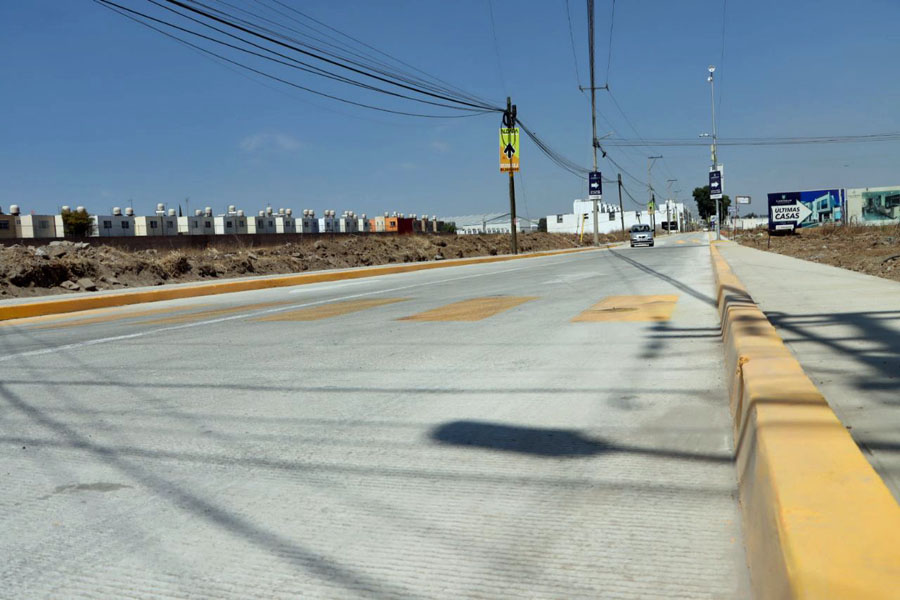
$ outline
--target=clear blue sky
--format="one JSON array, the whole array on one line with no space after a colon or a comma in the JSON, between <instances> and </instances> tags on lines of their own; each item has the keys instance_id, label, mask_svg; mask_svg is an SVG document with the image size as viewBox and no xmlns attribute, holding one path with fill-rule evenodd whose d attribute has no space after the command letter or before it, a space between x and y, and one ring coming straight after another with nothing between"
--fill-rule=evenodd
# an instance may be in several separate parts
<instances>
[{"instance_id":1,"label":"clear blue sky","mask_svg":"<svg viewBox=\"0 0 900 600\"><path fill-rule=\"evenodd\" d=\"M174 205L190 196L191 207L236 205L253 212L267 205L375 213L387 210L446 215L507 211L507 181L497 168L497 115L434 122L369 112L257 82L85 0L31 0L0 3L0 115L0 207L15 203L35 212L55 211L60 204L85 204L92 213L132 203L138 213L150 211L158 201ZM900 1L763 0L727 2L724 62L721 55L723 0L619 0L616 7L609 85L625 112L644 138L692 138L711 129L707 64L718 64L719 137L812 136L900 131ZM499 105L511 94L521 118L563 154L590 165L590 116L587 96L578 91L564 0L491 0L497 26L495 51L488 0L397 0L365 1L287 0L317 18ZM900 142L871 144L720 148L720 161L726 165L725 193L753 195L753 210L761 211L768 191L900 184ZM525 140L522 150L522 175L518 180L519 211L534 217L571 210L571 200L584 194L585 183L555 166ZM677 177L682 199L706 182L709 159L707 147L609 150L634 175L646 177L647 154L665 154L653 171L654 186L664 190L666 179ZM586 11L583 0L570 0L581 83L587 85ZM599 84L606 79L610 0L597 0L597 65ZM599 97L600 136L614 128L622 137L636 136L603 91ZM647 191L625 178L632 192L643 200ZM140 0L120 0L137 8ZM317 87L317 80L296 78ZM616 172L604 163L605 176Z\"/></svg>"}]
</instances>

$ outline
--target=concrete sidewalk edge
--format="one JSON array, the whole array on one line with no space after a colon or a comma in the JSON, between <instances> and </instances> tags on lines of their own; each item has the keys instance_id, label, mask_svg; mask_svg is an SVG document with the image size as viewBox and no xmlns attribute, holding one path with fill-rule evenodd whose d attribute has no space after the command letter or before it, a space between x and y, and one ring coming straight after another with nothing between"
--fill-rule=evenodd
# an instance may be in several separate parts
<instances>
[{"instance_id":1,"label":"concrete sidewalk edge","mask_svg":"<svg viewBox=\"0 0 900 600\"><path fill-rule=\"evenodd\" d=\"M478 257L398 265L387 265L337 271L327 271L258 278L239 279L179 286L160 289L149 289L75 297L62 297L0 306L0 321L30 317L169 300L237 292L362 278L440 268L507 261L519 259L544 257L609 248L612 244L600 248L592 247L559 250L513 255Z\"/></svg>"},{"instance_id":2,"label":"concrete sidewalk edge","mask_svg":"<svg viewBox=\"0 0 900 600\"><path fill-rule=\"evenodd\" d=\"M895 598L900 585L900 507L825 400L713 244L710 249L716 283L717 301L721 320L735 444L735 456L746 549L754 595L759 598L859 599Z\"/></svg>"}]
</instances>

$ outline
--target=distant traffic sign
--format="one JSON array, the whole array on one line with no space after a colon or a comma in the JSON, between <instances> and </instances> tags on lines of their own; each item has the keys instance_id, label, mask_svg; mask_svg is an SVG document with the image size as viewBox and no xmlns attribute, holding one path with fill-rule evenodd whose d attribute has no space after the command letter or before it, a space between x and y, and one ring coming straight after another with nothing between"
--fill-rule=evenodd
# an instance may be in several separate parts
<instances>
[{"instance_id":1,"label":"distant traffic sign","mask_svg":"<svg viewBox=\"0 0 900 600\"><path fill-rule=\"evenodd\" d=\"M736 199L736 203L739 204L750 204L751 202L751 197L749 196L737 196Z\"/></svg>"},{"instance_id":2,"label":"distant traffic sign","mask_svg":"<svg viewBox=\"0 0 900 600\"><path fill-rule=\"evenodd\" d=\"M714 200L722 199L723 195L722 176L721 167L715 169L711 169L709 175L710 198Z\"/></svg>"},{"instance_id":3,"label":"distant traffic sign","mask_svg":"<svg viewBox=\"0 0 900 600\"><path fill-rule=\"evenodd\" d=\"M511 128L500 128L500 172L517 172L520 170L519 165L519 128L515 127Z\"/></svg>"},{"instance_id":4,"label":"distant traffic sign","mask_svg":"<svg viewBox=\"0 0 900 600\"><path fill-rule=\"evenodd\" d=\"M589 172L589 200L602 200L602 177L600 172Z\"/></svg>"}]
</instances>

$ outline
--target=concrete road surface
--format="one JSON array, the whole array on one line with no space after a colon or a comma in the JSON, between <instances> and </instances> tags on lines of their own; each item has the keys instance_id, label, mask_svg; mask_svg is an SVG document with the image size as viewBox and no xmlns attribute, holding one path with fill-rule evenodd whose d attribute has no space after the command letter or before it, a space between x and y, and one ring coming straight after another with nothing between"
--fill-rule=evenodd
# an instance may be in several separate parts
<instances>
[{"instance_id":1,"label":"concrete road surface","mask_svg":"<svg viewBox=\"0 0 900 600\"><path fill-rule=\"evenodd\" d=\"M656 248L624 248L143 305L0 324L0 598L741 598L748 594L712 275L706 234L660 237Z\"/></svg>"}]
</instances>

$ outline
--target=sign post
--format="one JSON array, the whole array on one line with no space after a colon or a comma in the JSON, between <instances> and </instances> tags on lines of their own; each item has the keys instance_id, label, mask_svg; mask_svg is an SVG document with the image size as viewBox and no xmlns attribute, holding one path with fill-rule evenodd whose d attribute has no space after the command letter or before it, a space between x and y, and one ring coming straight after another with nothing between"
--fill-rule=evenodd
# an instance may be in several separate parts
<instances>
[{"instance_id":1,"label":"sign post","mask_svg":"<svg viewBox=\"0 0 900 600\"><path fill-rule=\"evenodd\" d=\"M734 213L735 223L732 231L736 233L736 222L739 217L739 205L744 204L750 204L751 200L751 196L736 196L736 203L734 209Z\"/></svg>"},{"instance_id":2,"label":"sign post","mask_svg":"<svg viewBox=\"0 0 900 600\"><path fill-rule=\"evenodd\" d=\"M515 198L514 173L519 171L519 130L517 126L517 113L516 106L511 104L511 98L507 97L507 108L502 117L502 126L500 130L500 171L509 173L510 218L511 238L511 253L514 255L518 253L517 238L517 224Z\"/></svg>"}]
</instances>

